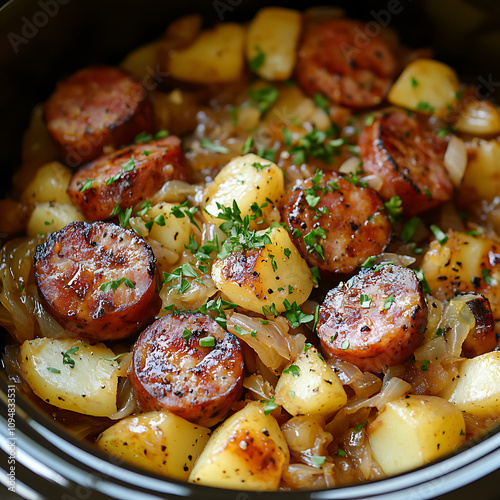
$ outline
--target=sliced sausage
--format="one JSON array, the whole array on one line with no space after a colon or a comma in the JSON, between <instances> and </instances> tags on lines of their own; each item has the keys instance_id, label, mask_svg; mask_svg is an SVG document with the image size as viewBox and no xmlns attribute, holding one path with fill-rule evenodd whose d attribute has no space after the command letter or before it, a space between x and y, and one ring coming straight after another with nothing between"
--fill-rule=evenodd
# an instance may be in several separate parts
<instances>
[{"instance_id":1,"label":"sliced sausage","mask_svg":"<svg viewBox=\"0 0 500 500\"><path fill-rule=\"evenodd\" d=\"M318 266L322 272L347 273L356 269L370 256L380 254L389 242L391 231L391 225L384 211L383 201L375 191L368 187L362 187L334 172L324 172L319 181L314 177L308 179L301 185L294 188L288 201L282 208L282 218L286 223L291 232L293 241L310 266Z\"/></svg>"},{"instance_id":2,"label":"sliced sausage","mask_svg":"<svg viewBox=\"0 0 500 500\"><path fill-rule=\"evenodd\" d=\"M79 71L63 81L59 82L56 89L45 104L45 118L48 129L63 155L63 162L70 167L76 167L94 159L101 155L105 146L119 147L132 141L137 134L143 131L152 131L154 126L152 108L142 85L126 72L117 68L102 66L92 66Z\"/></svg>"},{"instance_id":3,"label":"sliced sausage","mask_svg":"<svg viewBox=\"0 0 500 500\"><path fill-rule=\"evenodd\" d=\"M93 223L73 222L50 236L44 244L38 246L34 258L34 277L41 298L46 308L65 329L79 337L97 341L125 338L153 321L162 304L158 292L160 280L155 257L148 244L131 230L126 230L114 224L102 222ZM110 288L112 281L116 289Z\"/></svg>"},{"instance_id":4,"label":"sliced sausage","mask_svg":"<svg viewBox=\"0 0 500 500\"><path fill-rule=\"evenodd\" d=\"M140 203L160 189L166 181L174 179L188 180L188 172L184 161L179 138L174 135L163 139L142 144L129 146L110 155L103 156L75 172L68 187L68 193L72 200L81 210L88 220L98 220L110 218L114 207L119 203L122 210Z\"/></svg>"},{"instance_id":5,"label":"sliced sausage","mask_svg":"<svg viewBox=\"0 0 500 500\"><path fill-rule=\"evenodd\" d=\"M453 187L446 170L443 160L446 149L446 142L438 138L432 131L428 130L416 119L401 111L394 111L375 118L372 124L364 129L360 137L359 143L363 160L363 171L382 177L383 183L378 192L386 200L398 195L401 199L403 208L409 217L439 206L453 197Z\"/></svg>"},{"instance_id":6,"label":"sliced sausage","mask_svg":"<svg viewBox=\"0 0 500 500\"><path fill-rule=\"evenodd\" d=\"M324 352L329 356L349 361L364 371L381 372L384 367L396 365L406 360L422 340L427 321L427 308L422 292L420 281L412 270L397 265L389 264L380 266L374 270L364 269L357 275L329 292L319 310L319 318L317 330Z\"/></svg>"},{"instance_id":7,"label":"sliced sausage","mask_svg":"<svg viewBox=\"0 0 500 500\"><path fill-rule=\"evenodd\" d=\"M467 292L459 295L460 298L464 300L474 316L475 322L475 326L469 332L462 346L463 355L469 358L484 354L493 350L497 347L497 343L494 320L491 307L489 301L484 295L474 292Z\"/></svg>"},{"instance_id":8,"label":"sliced sausage","mask_svg":"<svg viewBox=\"0 0 500 500\"><path fill-rule=\"evenodd\" d=\"M244 362L239 341L234 335L224 330L209 316L199 313L168 314L155 322L141 334L134 348L130 378L142 407L144 411L165 410L170 411L192 422L209 427L221 421L241 394L243 381ZM212 346L201 345L206 338L211 339Z\"/></svg>"},{"instance_id":9,"label":"sliced sausage","mask_svg":"<svg viewBox=\"0 0 500 500\"><path fill-rule=\"evenodd\" d=\"M354 108L375 106L383 100L389 89L396 72L396 60L385 40L380 35L372 36L367 34L363 23L345 19L332 19L321 22L311 23L305 28L299 48L296 69L296 76L299 86L308 94L322 93L335 103Z\"/></svg>"}]
</instances>

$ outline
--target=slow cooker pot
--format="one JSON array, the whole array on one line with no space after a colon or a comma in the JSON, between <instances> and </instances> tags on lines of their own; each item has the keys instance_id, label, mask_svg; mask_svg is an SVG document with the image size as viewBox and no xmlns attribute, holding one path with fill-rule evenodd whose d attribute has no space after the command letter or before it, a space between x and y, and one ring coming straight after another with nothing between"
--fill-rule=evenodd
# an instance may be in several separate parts
<instances>
[{"instance_id":1,"label":"slow cooker pot","mask_svg":"<svg viewBox=\"0 0 500 500\"><path fill-rule=\"evenodd\" d=\"M456 499L478 496L485 500L499 498L500 462L500 429L494 429L478 441L441 460L416 470L375 482L323 491L282 493L257 493L209 488L168 479L117 462L71 435L46 415L39 413L25 397L12 389L3 370L0 370L0 431L2 499L24 498L29 499L164 499L197 498L224 500L277 499L382 499L386 500L439 498ZM91 62L116 63L131 49L160 35L170 21L184 14L200 11L207 23L247 20L267 2L250 0L227 0L170 2L149 0L116 2L63 0L11 0L0 9L0 109L0 163L5 180L2 184L2 196L8 193L10 176L20 162L21 139L34 104L45 99L58 79ZM448 62L460 72L462 79L480 86L494 101L500 90L500 31L496 30L500 16L500 4L494 1L443 0L439 1L396 0L374 1L364 0L359 2L339 1L334 3L345 8L350 17L364 19L368 22L391 25L401 33L402 41L412 46L433 46L437 48L437 57ZM308 2L293 3L275 0L272 5L305 8ZM7 335L4 331L0 336L2 349ZM15 483L15 493L8 490Z\"/></svg>"}]
</instances>

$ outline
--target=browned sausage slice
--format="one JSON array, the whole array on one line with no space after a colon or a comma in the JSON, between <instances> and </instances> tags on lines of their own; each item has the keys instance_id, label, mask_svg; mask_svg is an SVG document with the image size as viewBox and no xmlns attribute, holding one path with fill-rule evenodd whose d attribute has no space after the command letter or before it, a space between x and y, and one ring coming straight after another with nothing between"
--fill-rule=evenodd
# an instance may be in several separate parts
<instances>
[{"instance_id":1,"label":"browned sausage slice","mask_svg":"<svg viewBox=\"0 0 500 500\"><path fill-rule=\"evenodd\" d=\"M233 402L239 398L242 390L244 363L239 342L234 335L222 329L211 317L199 313L168 314L155 322L141 334L134 348L133 360L130 378L142 407L145 411L162 410L170 411L192 422L209 427L221 421L229 411Z\"/></svg>"},{"instance_id":2,"label":"browned sausage slice","mask_svg":"<svg viewBox=\"0 0 500 500\"><path fill-rule=\"evenodd\" d=\"M363 169L382 178L384 182L378 192L386 201L397 195L401 198L404 210L409 217L436 207L451 199L453 195L453 187L443 162L444 154L446 150L446 143L412 117L401 111L396 111L376 117L371 125L365 128L360 137L359 143L363 160Z\"/></svg>"},{"instance_id":3,"label":"browned sausage slice","mask_svg":"<svg viewBox=\"0 0 500 500\"><path fill-rule=\"evenodd\" d=\"M319 310L318 335L325 353L329 356L349 361L364 371L381 372L384 367L399 364L407 359L422 340L427 321L427 308L422 292L420 281L412 270L396 265L389 264L380 266L372 270L364 269L357 275L329 292Z\"/></svg>"},{"instance_id":4,"label":"browned sausage slice","mask_svg":"<svg viewBox=\"0 0 500 500\"><path fill-rule=\"evenodd\" d=\"M383 201L375 191L368 187L362 187L333 172L325 172L318 181L316 176L308 179L301 185L294 188L288 201L282 209L282 218L287 224L291 232L293 241L310 266L318 266L322 272L347 273L356 269L370 256L380 254L389 242L391 231L391 225L384 211Z\"/></svg>"},{"instance_id":5,"label":"browned sausage slice","mask_svg":"<svg viewBox=\"0 0 500 500\"><path fill-rule=\"evenodd\" d=\"M462 346L463 355L469 358L484 354L493 350L497 347L497 342L495 328L495 324L489 300L482 294L474 292L466 292L459 295L467 304L475 319L475 326L469 332Z\"/></svg>"},{"instance_id":6,"label":"browned sausage slice","mask_svg":"<svg viewBox=\"0 0 500 500\"><path fill-rule=\"evenodd\" d=\"M103 156L75 172L68 187L68 193L74 203L79 206L86 218L90 220L98 220L110 218L114 207L119 203L122 210L140 203L160 189L166 181L174 179L188 180L188 172L184 161L179 138L173 135L169 137L143 144L130 146L107 156Z\"/></svg>"},{"instance_id":7,"label":"browned sausage slice","mask_svg":"<svg viewBox=\"0 0 500 500\"><path fill-rule=\"evenodd\" d=\"M384 98L389 89L396 72L396 60L385 40L380 35L370 36L365 32L365 25L359 22L345 19L331 19L317 23L312 23L306 27L299 48L296 69L297 82L307 94L312 95L319 92L327 96L331 101L350 107L369 107L379 104Z\"/></svg>"},{"instance_id":8,"label":"browned sausage slice","mask_svg":"<svg viewBox=\"0 0 500 500\"><path fill-rule=\"evenodd\" d=\"M114 224L102 222L92 223L74 222L52 234L44 244L38 246L34 258L34 275L38 290L46 308L65 329L80 337L98 341L123 338L135 333L153 320L161 305L158 291L159 279L155 256L146 242L131 230L126 230Z\"/></svg>"},{"instance_id":9,"label":"browned sausage slice","mask_svg":"<svg viewBox=\"0 0 500 500\"><path fill-rule=\"evenodd\" d=\"M81 70L58 84L56 89L45 104L45 117L48 129L55 141L62 150L64 163L72 168L92 160L101 155L105 146L119 147L132 141L137 134L143 131L153 131L153 115L151 105L141 84L130 75L121 69L103 66L93 66Z\"/></svg>"}]
</instances>

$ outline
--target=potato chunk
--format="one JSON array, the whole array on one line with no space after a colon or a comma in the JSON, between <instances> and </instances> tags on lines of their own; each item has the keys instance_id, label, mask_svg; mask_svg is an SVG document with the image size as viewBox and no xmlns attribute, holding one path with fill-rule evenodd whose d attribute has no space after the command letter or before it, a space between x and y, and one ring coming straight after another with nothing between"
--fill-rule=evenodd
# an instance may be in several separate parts
<instances>
[{"instance_id":1,"label":"potato chunk","mask_svg":"<svg viewBox=\"0 0 500 500\"><path fill-rule=\"evenodd\" d=\"M489 203L497 196L500 191L500 142L496 140L478 140L473 142L469 152L470 157L459 194L459 199L461 204L466 207L471 203L483 198Z\"/></svg>"},{"instance_id":2,"label":"potato chunk","mask_svg":"<svg viewBox=\"0 0 500 500\"><path fill-rule=\"evenodd\" d=\"M293 243L287 231L282 227L275 227L268 232L271 243L261 248L233 252L223 260L216 260L212 267L212 278L217 288L230 298L232 302L249 310L262 313L263 307L269 307L273 305L279 313L286 310L285 300L292 305L294 301L299 305L306 301L312 290L312 277L309 267ZM260 231L256 234L260 236L268 231Z\"/></svg>"},{"instance_id":3,"label":"potato chunk","mask_svg":"<svg viewBox=\"0 0 500 500\"><path fill-rule=\"evenodd\" d=\"M184 246L189 243L189 238L192 232L190 221L187 216L182 217L174 215L174 209L178 208L178 205L167 203L159 203L147 211L143 218L147 223L152 224L149 233L149 238L157 241L165 247L181 255L184 250ZM178 213L183 213L181 208Z\"/></svg>"},{"instance_id":4,"label":"potato chunk","mask_svg":"<svg viewBox=\"0 0 500 500\"><path fill-rule=\"evenodd\" d=\"M36 205L29 219L27 229L27 233L29 237L34 237L41 234L46 234L61 230L68 224L75 221L84 221L85 217L75 206L69 203L45 202Z\"/></svg>"},{"instance_id":5,"label":"potato chunk","mask_svg":"<svg viewBox=\"0 0 500 500\"><path fill-rule=\"evenodd\" d=\"M465 106L465 108L461 113L454 128L459 132L472 134L478 136L484 136L496 134L500 133L500 114L498 110L492 102L485 100L473 100Z\"/></svg>"},{"instance_id":6,"label":"potato chunk","mask_svg":"<svg viewBox=\"0 0 500 500\"><path fill-rule=\"evenodd\" d=\"M110 416L117 412L116 402L119 367L117 361L110 361L106 359L114 358L114 353L102 343L90 346L85 344L81 341L73 339L60 339L38 338L25 341L21 347L19 356L22 375L35 394L48 403L60 408L94 416Z\"/></svg>"},{"instance_id":7,"label":"potato chunk","mask_svg":"<svg viewBox=\"0 0 500 500\"><path fill-rule=\"evenodd\" d=\"M483 294L490 302L495 321L500 319L500 257L500 245L494 240L455 231L447 231L448 240L442 245L437 241L432 241L429 250L424 256L421 268L424 273L433 295L440 300L449 300L460 292L474 291Z\"/></svg>"},{"instance_id":8,"label":"potato chunk","mask_svg":"<svg viewBox=\"0 0 500 500\"><path fill-rule=\"evenodd\" d=\"M67 189L71 178L71 172L64 166L57 162L50 162L40 167L36 172L35 176L22 193L21 200L24 203L33 203L54 202L71 204L71 201L67 193Z\"/></svg>"},{"instance_id":9,"label":"potato chunk","mask_svg":"<svg viewBox=\"0 0 500 500\"><path fill-rule=\"evenodd\" d=\"M235 23L218 24L214 29L203 31L188 47L172 51L170 60L168 62L168 69L172 77L189 82L203 84L211 84L235 81L241 78L244 65L244 58L243 49L245 34L245 28Z\"/></svg>"},{"instance_id":10,"label":"potato chunk","mask_svg":"<svg viewBox=\"0 0 500 500\"><path fill-rule=\"evenodd\" d=\"M476 357L465 361L460 365L459 372L459 377L456 377L456 385L448 389L442 396L459 407L459 409L480 417L494 417L500 415L500 352L494 351Z\"/></svg>"},{"instance_id":11,"label":"potato chunk","mask_svg":"<svg viewBox=\"0 0 500 500\"><path fill-rule=\"evenodd\" d=\"M241 410L230 417L215 430L195 465L189 477L190 482L216 487L244 490L276 490L279 485L283 468L289 461L289 452L287 444L279 425L273 416L265 414L263 405L258 403L249 403Z\"/></svg>"},{"instance_id":12,"label":"potato chunk","mask_svg":"<svg viewBox=\"0 0 500 500\"><path fill-rule=\"evenodd\" d=\"M179 480L187 480L195 462L201 453L208 440L210 433L209 429L192 423L172 413L157 411L126 417L103 432L98 438L96 444L98 448L113 456L138 467Z\"/></svg>"},{"instance_id":13,"label":"potato chunk","mask_svg":"<svg viewBox=\"0 0 500 500\"><path fill-rule=\"evenodd\" d=\"M435 60L425 59L418 59L407 66L393 85L388 95L388 99L392 104L416 111L427 112L433 112L439 116L445 113L448 107L456 102L456 94L459 89L459 82L455 71L447 65Z\"/></svg>"},{"instance_id":14,"label":"potato chunk","mask_svg":"<svg viewBox=\"0 0 500 500\"><path fill-rule=\"evenodd\" d=\"M408 395L402 398L388 403L373 422L368 426L367 431L373 455L387 475L397 474L426 464L455 450L465 439L465 423L461 411L455 406L443 399L435 396L426 396Z\"/></svg>"},{"instance_id":15,"label":"potato chunk","mask_svg":"<svg viewBox=\"0 0 500 500\"><path fill-rule=\"evenodd\" d=\"M340 380L333 370L320 356L317 350L313 347L309 347L306 352L299 355L292 365L285 369L280 378L276 387L276 403L281 405L292 415L306 414L311 415L330 415L346 404L347 400L347 395Z\"/></svg>"},{"instance_id":16,"label":"potato chunk","mask_svg":"<svg viewBox=\"0 0 500 500\"><path fill-rule=\"evenodd\" d=\"M232 159L216 176L213 183L208 186L205 191L205 208L204 215L206 222L211 222L218 226L222 224L223 220L216 218L221 211L216 204L232 208L234 199L236 200L242 217L255 215L250 206L256 204L260 206L267 204L262 209L262 216L265 221L279 220L279 214L274 206L284 193L284 178L283 173L277 165L254 154L249 154ZM262 227L253 220L250 225L251 229L258 229ZM271 202L266 201L268 198Z\"/></svg>"},{"instance_id":17,"label":"potato chunk","mask_svg":"<svg viewBox=\"0 0 500 500\"><path fill-rule=\"evenodd\" d=\"M246 54L249 62L260 56L263 60L262 64L256 68L256 73L263 78L269 80L288 80L291 76L295 65L296 55L296 50L302 26L302 16L298 11L290 9L274 7L268 7L260 10L249 25L246 43Z\"/></svg>"}]
</instances>

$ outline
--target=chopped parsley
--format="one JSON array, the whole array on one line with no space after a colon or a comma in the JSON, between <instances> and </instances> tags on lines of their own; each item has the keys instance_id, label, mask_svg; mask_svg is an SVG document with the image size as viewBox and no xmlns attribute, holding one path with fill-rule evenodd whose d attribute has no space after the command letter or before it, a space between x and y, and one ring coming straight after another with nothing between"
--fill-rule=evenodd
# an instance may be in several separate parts
<instances>
[{"instance_id":1,"label":"chopped parsley","mask_svg":"<svg viewBox=\"0 0 500 500\"><path fill-rule=\"evenodd\" d=\"M419 279L421 281L423 294L424 293L428 293L432 291L427 281L423 272L420 268L418 268L414 270L414 271L416 275Z\"/></svg>"},{"instance_id":2,"label":"chopped parsley","mask_svg":"<svg viewBox=\"0 0 500 500\"><path fill-rule=\"evenodd\" d=\"M393 222L400 219L402 215L403 208L402 207L402 199L398 196L394 196L388 201L384 203L384 205L389 215L390 222Z\"/></svg>"},{"instance_id":3,"label":"chopped parsley","mask_svg":"<svg viewBox=\"0 0 500 500\"><path fill-rule=\"evenodd\" d=\"M324 260L324 253L323 248L320 243L317 242L317 238L326 239L326 231L322 226L317 228L313 229L307 234L303 236L304 243L305 243L309 253L315 251L318 253L322 260Z\"/></svg>"},{"instance_id":4,"label":"chopped parsley","mask_svg":"<svg viewBox=\"0 0 500 500\"><path fill-rule=\"evenodd\" d=\"M363 294L361 294L360 299L360 307L363 308L369 308L372 300L370 296Z\"/></svg>"},{"instance_id":5,"label":"chopped parsley","mask_svg":"<svg viewBox=\"0 0 500 500\"><path fill-rule=\"evenodd\" d=\"M136 144L149 142L153 140L157 140L168 137L169 136L169 132L167 130L163 129L153 135L144 131L140 133L135 137L134 141Z\"/></svg>"},{"instance_id":6,"label":"chopped parsley","mask_svg":"<svg viewBox=\"0 0 500 500\"><path fill-rule=\"evenodd\" d=\"M182 336L183 340L187 343L189 340L191 336L192 332L188 329L184 329L183 332Z\"/></svg>"},{"instance_id":7,"label":"chopped parsley","mask_svg":"<svg viewBox=\"0 0 500 500\"><path fill-rule=\"evenodd\" d=\"M207 138L203 138L200 143L202 147L209 150L214 152L226 154L229 153L229 149L223 146L214 144L211 140Z\"/></svg>"},{"instance_id":8,"label":"chopped parsley","mask_svg":"<svg viewBox=\"0 0 500 500\"><path fill-rule=\"evenodd\" d=\"M424 371L428 371L428 364L431 362L428 360L423 360L421 367L421 370Z\"/></svg>"},{"instance_id":9,"label":"chopped parsley","mask_svg":"<svg viewBox=\"0 0 500 500\"><path fill-rule=\"evenodd\" d=\"M432 113L435 111L435 108L425 101L419 101L417 105L417 110L422 111L426 111Z\"/></svg>"},{"instance_id":10,"label":"chopped parsley","mask_svg":"<svg viewBox=\"0 0 500 500\"><path fill-rule=\"evenodd\" d=\"M392 294L384 300L384 309L388 310L395 301L395 299L394 294Z\"/></svg>"},{"instance_id":11,"label":"chopped parsley","mask_svg":"<svg viewBox=\"0 0 500 500\"><path fill-rule=\"evenodd\" d=\"M354 427L353 430L357 432L358 431L362 429L366 426L367 422L368 421L364 421L363 423L359 425Z\"/></svg>"},{"instance_id":12,"label":"chopped parsley","mask_svg":"<svg viewBox=\"0 0 500 500\"><path fill-rule=\"evenodd\" d=\"M410 243L413 239L415 235L421 220L419 217L414 217L404 224L402 230L401 237L404 243Z\"/></svg>"},{"instance_id":13,"label":"chopped parsley","mask_svg":"<svg viewBox=\"0 0 500 500\"><path fill-rule=\"evenodd\" d=\"M347 350L349 348L350 344L351 343L347 340L344 340L341 345L341 349L343 350Z\"/></svg>"},{"instance_id":14,"label":"chopped parsley","mask_svg":"<svg viewBox=\"0 0 500 500\"><path fill-rule=\"evenodd\" d=\"M261 403L264 403L264 411L265 415L268 415L277 408L278 408L278 405L274 403L275 399L273 396L270 400L260 400Z\"/></svg>"},{"instance_id":15,"label":"chopped parsley","mask_svg":"<svg viewBox=\"0 0 500 500\"><path fill-rule=\"evenodd\" d=\"M411 77L411 84L412 88L416 88L419 84L418 80L414 77Z\"/></svg>"},{"instance_id":16,"label":"chopped parsley","mask_svg":"<svg viewBox=\"0 0 500 500\"><path fill-rule=\"evenodd\" d=\"M373 265L377 258L377 256L371 256L367 258L361 265L362 268L369 268L369 269L373 268Z\"/></svg>"},{"instance_id":17,"label":"chopped parsley","mask_svg":"<svg viewBox=\"0 0 500 500\"><path fill-rule=\"evenodd\" d=\"M326 460L326 456L312 456L311 458L311 462L313 467L319 468L324 464Z\"/></svg>"},{"instance_id":18,"label":"chopped parsley","mask_svg":"<svg viewBox=\"0 0 500 500\"><path fill-rule=\"evenodd\" d=\"M79 349L79 348L80 347L76 346L69 349L65 352L63 354L63 364L68 364L73 369L75 365L75 361L71 358L71 355L75 354Z\"/></svg>"},{"instance_id":19,"label":"chopped parsley","mask_svg":"<svg viewBox=\"0 0 500 500\"><path fill-rule=\"evenodd\" d=\"M215 345L215 338L211 335L209 335L205 337L199 339L199 345L202 347L214 347Z\"/></svg>"},{"instance_id":20,"label":"chopped parsley","mask_svg":"<svg viewBox=\"0 0 500 500\"><path fill-rule=\"evenodd\" d=\"M47 370L51 372L56 374L60 374L61 373L59 369L51 367L47 367Z\"/></svg>"},{"instance_id":21,"label":"chopped parsley","mask_svg":"<svg viewBox=\"0 0 500 500\"><path fill-rule=\"evenodd\" d=\"M256 54L253 58L249 60L249 66L252 71L255 72L264 64L266 57L266 55L259 46L255 47Z\"/></svg>"},{"instance_id":22,"label":"chopped parsley","mask_svg":"<svg viewBox=\"0 0 500 500\"><path fill-rule=\"evenodd\" d=\"M497 280L495 279L490 275L491 271L490 269L481 269L482 276L484 281L487 285L491 285L493 286L497 285Z\"/></svg>"},{"instance_id":23,"label":"chopped parsley","mask_svg":"<svg viewBox=\"0 0 500 500\"><path fill-rule=\"evenodd\" d=\"M246 155L246 154L250 153L251 149L252 148L254 144L254 140L252 137L248 137L245 141L242 151L242 155Z\"/></svg>"},{"instance_id":24,"label":"chopped parsley","mask_svg":"<svg viewBox=\"0 0 500 500\"><path fill-rule=\"evenodd\" d=\"M299 377L300 374L300 370L299 366L293 364L288 367L289 368L284 369L282 373L285 374L291 374L294 378Z\"/></svg>"},{"instance_id":25,"label":"chopped parsley","mask_svg":"<svg viewBox=\"0 0 500 500\"><path fill-rule=\"evenodd\" d=\"M194 282L195 281L203 285L195 269L191 263L187 262L173 270L171 273L163 272L164 279L162 284L165 284L175 280L177 283L168 287L168 290L178 290L177 294L181 294L187 291L191 286L191 282L185 278L194 278Z\"/></svg>"},{"instance_id":26,"label":"chopped parsley","mask_svg":"<svg viewBox=\"0 0 500 500\"><path fill-rule=\"evenodd\" d=\"M181 204L177 206L172 206L172 215L177 218L182 218L187 217L190 221L197 229L201 231L200 227L198 225L194 219L194 214L198 211L198 207L189 207L189 201L187 200Z\"/></svg>"},{"instance_id":27,"label":"chopped parsley","mask_svg":"<svg viewBox=\"0 0 500 500\"><path fill-rule=\"evenodd\" d=\"M249 88L248 93L253 103L257 104L257 106L260 112L263 113L267 112L273 104L278 98L279 94L278 90L273 87L269 86L267 87L262 87L256 90L250 89Z\"/></svg>"},{"instance_id":28,"label":"chopped parsley","mask_svg":"<svg viewBox=\"0 0 500 500\"><path fill-rule=\"evenodd\" d=\"M430 228L438 242L441 244L439 245L444 245L447 241L448 240L448 236L436 225L432 224L431 226L430 224Z\"/></svg>"},{"instance_id":29,"label":"chopped parsley","mask_svg":"<svg viewBox=\"0 0 500 500\"><path fill-rule=\"evenodd\" d=\"M119 221L121 226L125 228L129 226L130 224L130 218L132 214L132 207L129 207L124 210L122 210L121 206L121 202L119 202L113 209L110 214L111 216L118 215Z\"/></svg>"},{"instance_id":30,"label":"chopped parsley","mask_svg":"<svg viewBox=\"0 0 500 500\"><path fill-rule=\"evenodd\" d=\"M127 287L131 289L135 288L135 283L128 278L126 277L122 277L122 278L115 280L110 281L102 284L99 288L102 291L106 294L110 291L116 292L116 291L120 285L124 283Z\"/></svg>"},{"instance_id":31,"label":"chopped parsley","mask_svg":"<svg viewBox=\"0 0 500 500\"><path fill-rule=\"evenodd\" d=\"M94 181L94 179L92 179L88 178L83 185L80 190L80 192L84 192L86 190L91 188Z\"/></svg>"},{"instance_id":32,"label":"chopped parsley","mask_svg":"<svg viewBox=\"0 0 500 500\"><path fill-rule=\"evenodd\" d=\"M314 102L316 106L323 110L328 116L330 115L329 108L329 99L323 95L319 93L315 93L313 97Z\"/></svg>"},{"instance_id":33,"label":"chopped parsley","mask_svg":"<svg viewBox=\"0 0 500 500\"><path fill-rule=\"evenodd\" d=\"M282 313L289 322L292 328L297 328L300 324L307 323L315 319L313 315L303 313L299 305L295 301L291 304L286 298L283 302L284 307L285 306L286 310Z\"/></svg>"}]
</instances>

